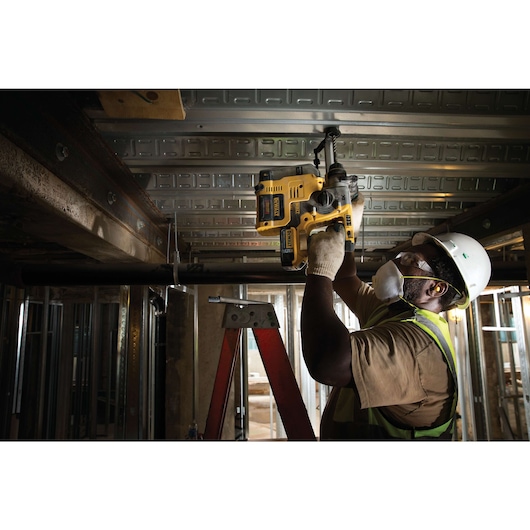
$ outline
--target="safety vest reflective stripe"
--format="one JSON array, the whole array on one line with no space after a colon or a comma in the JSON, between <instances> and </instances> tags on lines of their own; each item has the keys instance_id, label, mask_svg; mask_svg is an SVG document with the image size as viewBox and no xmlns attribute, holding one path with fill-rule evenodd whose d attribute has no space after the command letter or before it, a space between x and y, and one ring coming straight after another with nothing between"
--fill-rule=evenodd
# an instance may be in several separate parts
<instances>
[{"instance_id":1,"label":"safety vest reflective stripe","mask_svg":"<svg viewBox=\"0 0 530 530\"><path fill-rule=\"evenodd\" d=\"M375 408L370 408L368 411L368 421L370 425L376 425L382 427L391 437L400 439L409 440L429 437L432 438L438 438L447 433L452 433L452 429L454 422L454 413L447 422L437 427L426 429L401 428L397 427L384 417L379 409Z\"/></svg>"}]
</instances>

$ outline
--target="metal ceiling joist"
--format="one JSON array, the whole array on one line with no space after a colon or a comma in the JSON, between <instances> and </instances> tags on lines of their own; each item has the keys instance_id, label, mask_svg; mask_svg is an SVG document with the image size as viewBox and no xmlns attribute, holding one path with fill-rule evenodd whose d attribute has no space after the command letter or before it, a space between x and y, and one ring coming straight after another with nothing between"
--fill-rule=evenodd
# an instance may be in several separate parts
<instances>
[{"instance_id":1,"label":"metal ceiling joist","mask_svg":"<svg viewBox=\"0 0 530 530\"><path fill-rule=\"evenodd\" d=\"M501 195L456 216L452 217L427 231L434 235L452 231L460 232L470 235L483 243L487 247L489 242L499 238L499 236L520 229L530 222L530 211L528 207L530 196L530 182L525 182ZM407 244L396 247L393 251L401 251Z\"/></svg>"},{"instance_id":2,"label":"metal ceiling joist","mask_svg":"<svg viewBox=\"0 0 530 530\"><path fill-rule=\"evenodd\" d=\"M60 230L55 241L96 259L162 262L166 260L167 222L149 197L133 179L129 170L114 154L67 92L59 91L1 91L0 96L0 128L5 178L3 185L6 193L13 194L13 200L28 198L28 202L20 201L20 206L36 211L36 205L40 205L52 224L54 215L72 225L72 231L64 230L64 240L59 242ZM37 238L44 223L34 219L30 223L21 210L19 214L20 224L32 229ZM46 233L43 237L54 238L53 233Z\"/></svg>"},{"instance_id":3,"label":"metal ceiling joist","mask_svg":"<svg viewBox=\"0 0 530 530\"><path fill-rule=\"evenodd\" d=\"M21 232L40 241L57 243L88 257L103 262L117 261L124 262L137 261L159 263L165 261L164 245L165 239L155 246L149 244L141 234L141 227L129 227L98 207L84 195L60 179L0 134L0 192L1 218L3 223L8 223Z\"/></svg>"},{"instance_id":4,"label":"metal ceiling joist","mask_svg":"<svg viewBox=\"0 0 530 530\"><path fill-rule=\"evenodd\" d=\"M199 111L191 109L186 111L186 120L162 123L155 121L140 123L136 121L120 122L110 119L100 112L90 112L99 130L105 134L169 134L194 136L199 133L224 136L229 135L253 135L257 134L276 135L322 135L326 127L339 127L343 135L358 136L384 136L397 135L426 140L436 139L443 135L446 139L455 140L468 138L486 140L501 140L507 138L522 140L528 140L528 116L519 116L507 118L476 117L470 121L468 117L441 117L426 125L424 115L414 115L403 123L402 116L368 113L348 114L333 111L328 113L268 111L249 113L247 109L230 109L230 114L226 111Z\"/></svg>"}]
</instances>

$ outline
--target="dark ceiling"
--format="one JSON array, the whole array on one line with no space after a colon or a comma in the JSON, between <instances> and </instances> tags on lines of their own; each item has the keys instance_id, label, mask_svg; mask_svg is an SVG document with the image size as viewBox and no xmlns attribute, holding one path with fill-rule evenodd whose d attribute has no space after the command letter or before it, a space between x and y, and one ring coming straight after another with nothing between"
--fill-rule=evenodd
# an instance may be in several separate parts
<instances>
[{"instance_id":1,"label":"dark ceiling","mask_svg":"<svg viewBox=\"0 0 530 530\"><path fill-rule=\"evenodd\" d=\"M377 261L406 245L416 231L461 231L480 239L495 261L520 262L524 259L523 230L529 220L530 130L530 91L523 90L183 89L179 91L143 90L119 91L0 91L0 253L16 262L57 264L100 263L172 263L175 240L183 262L279 262L279 237L263 237L256 232L256 186L261 169L312 164L327 127L337 127L336 156L348 174L355 174L366 201L362 228L355 246L363 262Z\"/></svg>"}]
</instances>

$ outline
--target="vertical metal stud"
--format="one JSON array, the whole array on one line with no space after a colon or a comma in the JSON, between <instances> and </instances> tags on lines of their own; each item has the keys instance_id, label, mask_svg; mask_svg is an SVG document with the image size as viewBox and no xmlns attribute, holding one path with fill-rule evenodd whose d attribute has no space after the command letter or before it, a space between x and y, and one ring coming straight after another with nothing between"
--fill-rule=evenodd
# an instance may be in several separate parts
<instances>
[{"instance_id":1,"label":"vertical metal stud","mask_svg":"<svg viewBox=\"0 0 530 530\"><path fill-rule=\"evenodd\" d=\"M37 403L38 409L36 434L39 439L45 438L44 433L43 420L44 422L44 411L46 398L47 376L48 344L49 312L50 305L49 304L50 291L49 287L44 287L44 296L42 312L41 331L40 356L39 370L40 368L38 393L39 395Z\"/></svg>"},{"instance_id":2,"label":"vertical metal stud","mask_svg":"<svg viewBox=\"0 0 530 530\"><path fill-rule=\"evenodd\" d=\"M471 320L468 327L470 346L470 354L474 361L473 369L475 378L474 383L474 397L475 401L474 406L476 427L479 440L491 440L491 436L490 413L486 374L486 362L484 354L484 347L482 333L482 319L480 313L480 308L479 299L475 299L471 304Z\"/></svg>"},{"instance_id":3,"label":"vertical metal stud","mask_svg":"<svg viewBox=\"0 0 530 530\"><path fill-rule=\"evenodd\" d=\"M116 439L125 439L126 411L126 400L127 380L126 376L127 360L128 324L129 320L129 297L130 287L126 285L120 286L119 305L119 316L117 346L116 393L116 403L115 436Z\"/></svg>"},{"instance_id":4,"label":"vertical metal stud","mask_svg":"<svg viewBox=\"0 0 530 530\"><path fill-rule=\"evenodd\" d=\"M140 440L145 438L147 429L146 401L147 369L147 291L145 286L129 286L129 296L126 349L125 354L126 359L125 366L125 382L126 386L124 400L124 426L123 433L126 440Z\"/></svg>"},{"instance_id":5,"label":"vertical metal stud","mask_svg":"<svg viewBox=\"0 0 530 530\"><path fill-rule=\"evenodd\" d=\"M519 357L523 390L523 398L527 428L527 439L530 439L530 358L528 349L530 343L528 335L528 330L525 324L525 317L530 318L529 309L530 311L530 305L527 298L523 305L522 296L530 297L530 293L526 292L512 298L512 306L514 319L514 323L516 328L519 353Z\"/></svg>"},{"instance_id":6,"label":"vertical metal stud","mask_svg":"<svg viewBox=\"0 0 530 530\"><path fill-rule=\"evenodd\" d=\"M90 363L89 386L89 393L88 397L89 401L88 414L88 438L92 440L97 440L97 417L98 395L98 383L100 371L101 345L100 347L101 325L101 306L99 302L99 292L98 287L94 287L92 319L92 335Z\"/></svg>"}]
</instances>

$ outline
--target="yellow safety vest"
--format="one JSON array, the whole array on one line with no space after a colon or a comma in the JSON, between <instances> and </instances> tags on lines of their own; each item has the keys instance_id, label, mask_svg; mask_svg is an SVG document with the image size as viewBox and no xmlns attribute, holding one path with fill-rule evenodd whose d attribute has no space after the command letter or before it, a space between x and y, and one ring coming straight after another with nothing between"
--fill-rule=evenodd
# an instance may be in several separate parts
<instances>
[{"instance_id":1,"label":"yellow safety vest","mask_svg":"<svg viewBox=\"0 0 530 530\"><path fill-rule=\"evenodd\" d=\"M441 425L433 428L408 428L398 427L385 417L382 411L378 408L368 408L368 424L383 428L391 438L407 440L442 438L452 439L456 415L456 409L458 398L458 391L455 353L450 336L447 322L437 314L424 309L416 308L406 312L387 319L384 318L384 314L388 309L387 305L382 308L378 308L370 318L367 327L375 323L379 324L392 321L410 322L424 330L435 342L442 352L452 375L454 383L454 390L451 417L448 421Z\"/></svg>"}]
</instances>

